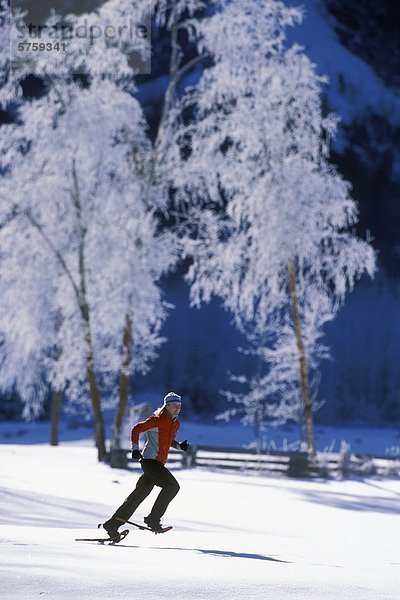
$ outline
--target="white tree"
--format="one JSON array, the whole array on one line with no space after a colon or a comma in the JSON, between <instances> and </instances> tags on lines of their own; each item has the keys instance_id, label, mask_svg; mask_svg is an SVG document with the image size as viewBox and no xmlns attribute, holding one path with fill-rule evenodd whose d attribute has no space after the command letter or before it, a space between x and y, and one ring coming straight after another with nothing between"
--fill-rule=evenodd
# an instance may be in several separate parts
<instances>
[{"instance_id":1,"label":"white tree","mask_svg":"<svg viewBox=\"0 0 400 600\"><path fill-rule=\"evenodd\" d=\"M38 247L34 256L31 250L32 233L22 218L14 217L0 228L0 289L1 299L0 306L1 340L0 369L2 390L16 390L24 403L24 417L35 418L41 413L48 388L48 379L51 369L52 352L55 342L56 321L57 317L53 310L51 273L44 248ZM19 249L18 255L14 250L17 244Z\"/></svg>"},{"instance_id":2,"label":"white tree","mask_svg":"<svg viewBox=\"0 0 400 600\"><path fill-rule=\"evenodd\" d=\"M184 63L178 40L179 31L190 26L187 18L206 5L201 0L133 2L110 0L96 12L79 17L71 15L63 19L73 27L84 26L104 30L111 24L114 30L124 31L128 18L139 19L152 8L156 10L157 23L171 31L170 75L155 141L152 146L147 140L138 105L125 94L123 107L121 85L125 91L134 92L131 69L127 56L132 51L149 52L148 41L130 37L128 33L111 38L104 35L93 45L88 38L74 39L68 53L26 54L14 66L14 82L21 80L31 72L46 82L48 89L46 97L21 110L24 127L10 127L8 133L12 142L3 145L3 166L13 169L9 184L13 185L29 158L29 168L18 184L15 210L24 215L57 262L57 306L61 315L57 336L70 351L61 351L54 377L57 386L68 386L69 395L77 398L82 395L83 369L85 354L93 405L102 437L102 427L94 365L104 378L113 379L118 361L120 365L120 402L116 416L114 444L118 447L120 424L127 400L128 380L131 370L142 370L146 368L161 340L158 334L166 309L156 282L176 261L176 240L170 232L159 234L155 213L166 208L169 186L167 158L170 122L177 116L173 110L177 85L198 59ZM49 19L40 39L44 43L54 40L49 31L58 24L58 15ZM91 91L79 89L72 77L78 71L86 76ZM15 15L13 38L21 37L21 15ZM44 215L43 188L54 210ZM28 201L26 192L31 185L38 194ZM112 82L101 81L104 76L112 76ZM78 335L83 322L85 335ZM119 334L119 356L115 351ZM132 356L132 342L137 350ZM78 305L80 317L75 313Z\"/></svg>"},{"instance_id":3,"label":"white tree","mask_svg":"<svg viewBox=\"0 0 400 600\"><path fill-rule=\"evenodd\" d=\"M120 89L114 82L93 79L89 88L83 89L73 82L57 81L43 98L31 102L20 109L24 126L7 127L6 160L12 155L13 168L4 180L4 195L10 211L23 216L33 229L31 251L34 256L37 244L45 244L58 269L56 304L62 318L60 330L62 352L57 364L59 382L82 381L82 373L86 372L95 420L96 438L100 459L105 455L104 434L95 365L96 353L105 371L115 375L115 364L128 349L120 349L127 318L133 325L128 347L135 341L142 354L134 363L137 370L143 369L161 341L158 334L166 310L156 281L175 261L173 241L167 236L159 237L153 211L144 204L143 181L149 149L144 122L139 104L130 94ZM130 367L124 355L122 362L128 374ZM25 142L21 152L21 139Z\"/></svg>"},{"instance_id":4,"label":"white tree","mask_svg":"<svg viewBox=\"0 0 400 600\"><path fill-rule=\"evenodd\" d=\"M298 46L285 47L285 28L300 20L300 12L274 0L255 3L248 0L232 0L221 3L223 8L198 26L200 49L213 55L214 65L205 71L191 98L185 98L186 107L191 101L196 107L196 120L176 132L177 147L187 147L189 156L185 172L181 174L181 194L192 201L203 202L208 210L193 210L197 239L188 238L188 249L192 262L188 275L194 304L209 300L214 293L222 298L226 307L233 313L239 326L257 319L257 326L266 331L273 316L290 311L297 347L298 380L301 385L309 450L314 451L310 389L308 378L308 359L304 339L304 294L313 289L326 307L326 297L331 298L333 307L343 301L346 292L365 271L372 275L374 268L374 254L369 244L357 238L349 229L356 223L357 210L349 194L349 186L329 162L329 141L335 130L336 118L332 116L323 117L320 99L322 80L316 73L315 67ZM309 305L322 316L318 328L322 326L324 312L315 300Z\"/></svg>"},{"instance_id":5,"label":"white tree","mask_svg":"<svg viewBox=\"0 0 400 600\"><path fill-rule=\"evenodd\" d=\"M243 423L254 427L254 436L257 449L261 449L262 428L264 424L281 425L289 421L299 422L301 426L301 436L304 440L304 422L302 416L302 393L299 375L299 352L295 330L293 324L293 316L290 305L286 303L280 313L270 318L266 325L263 315L257 314L255 320L245 330L249 347L239 349L244 353L252 355L257 358L257 369L253 375L231 376L231 380L245 388L242 392L223 392L233 406L220 415L220 419L227 419L233 416L240 416ZM330 358L329 348L323 342L323 326L335 317L337 310L333 305L330 297L326 293L321 294L314 288L308 287L298 294L302 302L300 313L302 317L302 338L304 345L304 352L307 357L309 384L313 410L317 409L324 401L316 401L320 379L320 361Z\"/></svg>"},{"instance_id":6,"label":"white tree","mask_svg":"<svg viewBox=\"0 0 400 600\"><path fill-rule=\"evenodd\" d=\"M0 107L4 107L18 96L20 92L18 85L18 80L16 81L10 76L11 68L11 61L10 42L12 34L16 31L15 26L15 21L18 17L14 15L7 0L0 0ZM21 12L17 10L17 15Z\"/></svg>"}]
</instances>

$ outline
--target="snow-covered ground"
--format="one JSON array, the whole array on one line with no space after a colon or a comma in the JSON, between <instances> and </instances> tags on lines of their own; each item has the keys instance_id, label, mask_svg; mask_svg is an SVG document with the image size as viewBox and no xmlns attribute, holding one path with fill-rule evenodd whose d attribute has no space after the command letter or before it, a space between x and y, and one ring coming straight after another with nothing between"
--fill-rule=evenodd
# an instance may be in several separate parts
<instances>
[{"instance_id":1,"label":"snow-covered ground","mask_svg":"<svg viewBox=\"0 0 400 600\"><path fill-rule=\"evenodd\" d=\"M349 445L352 452L363 454L371 454L377 456L400 456L400 429L392 428L316 425L315 430L316 445L319 451L326 451L339 452L342 441ZM238 423L217 422L210 424L193 423L182 420L180 434L181 439L187 438L192 445L241 448L246 447L251 447L254 442L254 433L252 427L246 427ZM26 444L47 443L50 438L50 428L49 423L37 422L28 423L24 422L0 422L0 444L7 443ZM261 435L261 443L264 449L298 449L300 442L299 428L295 425L288 425L283 427L267 428ZM93 427L76 427L66 421L61 422L60 431L60 443L71 443L89 446L93 446ZM127 449L129 446L129 434L131 423L127 423L125 435ZM110 425L106 430L111 431Z\"/></svg>"},{"instance_id":2,"label":"snow-covered ground","mask_svg":"<svg viewBox=\"0 0 400 600\"><path fill-rule=\"evenodd\" d=\"M55 448L43 443L21 444L16 436L2 441L0 467L0 597L5 600L46 598L63 600L68 597L79 599L205 600L209 598L236 600L290 600L294 599L397 600L400 569L399 541L400 537L400 481L371 479L339 481L315 481L280 479L193 470L175 470L182 489L169 508L164 521L175 526L171 532L157 536L145 531L132 530L126 539L117 546L102 546L95 543L77 542L74 538L97 536L96 524L108 517L131 490L138 474L114 469L96 462L96 450L76 439ZM154 491L136 512L135 517L140 522L148 512L155 495Z\"/></svg>"}]
</instances>

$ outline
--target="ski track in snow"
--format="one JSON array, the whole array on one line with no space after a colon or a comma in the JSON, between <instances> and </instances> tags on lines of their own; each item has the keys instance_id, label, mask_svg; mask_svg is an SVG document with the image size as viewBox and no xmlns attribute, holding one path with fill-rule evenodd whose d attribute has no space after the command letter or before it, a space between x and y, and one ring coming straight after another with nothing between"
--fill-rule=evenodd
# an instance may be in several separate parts
<instances>
[{"instance_id":1,"label":"ski track in snow","mask_svg":"<svg viewBox=\"0 0 400 600\"><path fill-rule=\"evenodd\" d=\"M175 526L172 531L162 535L132 529L126 539L116 546L74 541L76 537L98 537L96 524L109 516L134 486L138 473L112 469L97 462L95 449L69 443L55 448L43 444L29 445L3 444L0 468L0 597L5 600L43 598L60 599L73 598L164 600L168 598L250 600L324 599L359 600L397 600L400 563L398 546L400 491L400 480L317 481L282 479L199 470L174 470L182 489L169 508L164 521ZM141 522L155 498L155 490L136 512L134 519Z\"/></svg>"}]
</instances>

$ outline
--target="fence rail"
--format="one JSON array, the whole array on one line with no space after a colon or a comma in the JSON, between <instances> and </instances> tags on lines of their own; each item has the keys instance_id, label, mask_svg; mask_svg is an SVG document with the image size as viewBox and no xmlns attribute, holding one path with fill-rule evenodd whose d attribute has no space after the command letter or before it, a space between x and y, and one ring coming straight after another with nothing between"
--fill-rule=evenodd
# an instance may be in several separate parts
<instances>
[{"instance_id":1,"label":"fence rail","mask_svg":"<svg viewBox=\"0 0 400 600\"><path fill-rule=\"evenodd\" d=\"M289 452L281 451L269 451L261 453L257 453L252 450L233 448L218 448L207 446L190 446L189 451L185 453L171 449L167 463L168 467L192 468L199 467L215 470L229 470L239 472L252 472L264 475L287 477L320 477L337 478L349 476L368 476L373 475L393 477L400 477L400 457L395 458L356 454L348 452L336 453L318 452L315 460L311 460L307 452L293 451ZM109 460L111 467L122 468L140 467L138 462L131 460L131 450L115 450L110 451Z\"/></svg>"}]
</instances>

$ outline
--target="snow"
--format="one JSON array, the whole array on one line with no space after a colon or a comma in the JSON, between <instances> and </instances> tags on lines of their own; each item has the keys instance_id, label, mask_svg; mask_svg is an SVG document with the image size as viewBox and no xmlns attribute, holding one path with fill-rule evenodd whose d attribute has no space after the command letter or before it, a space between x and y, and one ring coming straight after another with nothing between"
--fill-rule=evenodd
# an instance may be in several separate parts
<instances>
[{"instance_id":1,"label":"snow","mask_svg":"<svg viewBox=\"0 0 400 600\"><path fill-rule=\"evenodd\" d=\"M393 427L392 428L357 426L339 426L315 424L315 432L316 446L319 451L339 452L342 440L349 446L352 452L380 456L400 456L400 430ZM233 421L227 423L221 421L211 424L188 422L183 418L180 431L180 438L189 440L192 445L239 448L251 447L254 439L253 428ZM50 427L48 423L42 422L0 422L0 444L46 444L50 438ZM264 449L298 449L300 442L300 433L297 425L288 425L280 427L265 427L265 431L261 435L261 444ZM72 421L61 421L59 435L61 444L93 446L93 432L92 427L79 426ZM129 430L130 424L124 429ZM127 440L129 435L124 436Z\"/></svg>"},{"instance_id":2,"label":"snow","mask_svg":"<svg viewBox=\"0 0 400 600\"><path fill-rule=\"evenodd\" d=\"M360 117L365 110L369 109L379 114L385 114L392 123L397 123L399 116L399 95L395 89L386 88L382 81L368 64L341 45L339 39L334 30L334 23L333 18L329 16L321 0L291 0L286 3L292 6L300 6L303 10L303 23L287 31L289 41L301 44L307 55L317 66L318 73L328 77L329 82L325 89L330 104L330 108L338 114L344 123L349 124L355 118ZM335 146L337 146L340 139L336 138Z\"/></svg>"},{"instance_id":3,"label":"snow","mask_svg":"<svg viewBox=\"0 0 400 600\"><path fill-rule=\"evenodd\" d=\"M168 509L164 522L175 526L171 532L157 536L144 531L132 530L126 539L115 547L75 541L75 537L97 537L96 524L108 518L133 487L138 473L113 469L96 461L96 450L75 440L53 448L43 443L21 444L9 441L1 446L0 481L0 523L1 565L0 596L6 600L46 597L56 600L72 597L77 598L162 600L166 598L205 599L291 599L393 600L398 597L399 556L398 552L400 480L371 479L335 481L278 479L251 475L175 469L174 473L181 485L181 490ZM148 512L157 492L153 491L134 515L139 523Z\"/></svg>"}]
</instances>

